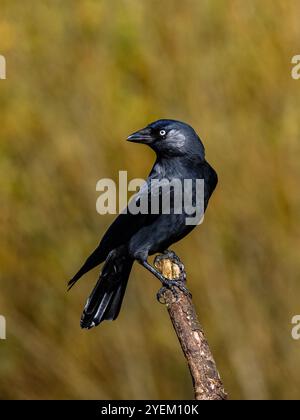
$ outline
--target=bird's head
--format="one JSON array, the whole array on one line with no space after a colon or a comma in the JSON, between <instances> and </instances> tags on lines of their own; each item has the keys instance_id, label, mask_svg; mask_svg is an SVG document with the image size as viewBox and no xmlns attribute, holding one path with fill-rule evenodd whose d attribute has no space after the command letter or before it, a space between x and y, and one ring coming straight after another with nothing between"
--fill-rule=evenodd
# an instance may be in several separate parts
<instances>
[{"instance_id":1,"label":"bird's head","mask_svg":"<svg viewBox=\"0 0 300 420\"><path fill-rule=\"evenodd\" d=\"M185 123L175 120L161 119L150 124L144 128L134 133L127 138L128 141L145 144L149 146L155 151L157 155L165 157L194 155L204 159L205 155L204 147L199 137L192 127Z\"/></svg>"}]
</instances>

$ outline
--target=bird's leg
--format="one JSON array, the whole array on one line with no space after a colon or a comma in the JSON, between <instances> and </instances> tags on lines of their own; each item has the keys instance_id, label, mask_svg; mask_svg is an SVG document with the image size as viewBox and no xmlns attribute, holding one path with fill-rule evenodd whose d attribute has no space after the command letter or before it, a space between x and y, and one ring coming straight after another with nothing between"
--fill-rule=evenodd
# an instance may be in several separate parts
<instances>
[{"instance_id":1,"label":"bird's leg","mask_svg":"<svg viewBox=\"0 0 300 420\"><path fill-rule=\"evenodd\" d=\"M184 270L184 266L176 255L176 260L173 255L172 257L163 255L158 255L155 260L155 264L163 259L169 259L173 262L178 265L180 270L180 274L179 278L175 280L171 280L163 276L156 268L149 264L147 260L143 261L140 261L141 264L161 281L163 287L159 291L157 294L157 298L161 303L163 295L166 290L170 290L178 301L179 296L176 287L186 295L191 296L189 291L184 284L186 280L186 276Z\"/></svg>"},{"instance_id":2,"label":"bird's leg","mask_svg":"<svg viewBox=\"0 0 300 420\"><path fill-rule=\"evenodd\" d=\"M155 276L160 280L163 285L165 285L170 281L162 275L157 269L150 264L149 264L147 260L143 261L141 261L141 265L142 265Z\"/></svg>"}]
</instances>

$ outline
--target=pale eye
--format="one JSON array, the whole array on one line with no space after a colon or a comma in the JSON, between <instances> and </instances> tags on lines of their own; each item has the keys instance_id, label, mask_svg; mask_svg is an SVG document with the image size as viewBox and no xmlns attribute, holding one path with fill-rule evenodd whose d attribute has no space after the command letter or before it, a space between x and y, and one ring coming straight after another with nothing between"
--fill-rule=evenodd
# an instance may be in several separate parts
<instances>
[{"instance_id":1,"label":"pale eye","mask_svg":"<svg viewBox=\"0 0 300 420\"><path fill-rule=\"evenodd\" d=\"M159 134L161 135L159 136L163 136L162 137L166 135L166 131L164 130L160 130Z\"/></svg>"}]
</instances>

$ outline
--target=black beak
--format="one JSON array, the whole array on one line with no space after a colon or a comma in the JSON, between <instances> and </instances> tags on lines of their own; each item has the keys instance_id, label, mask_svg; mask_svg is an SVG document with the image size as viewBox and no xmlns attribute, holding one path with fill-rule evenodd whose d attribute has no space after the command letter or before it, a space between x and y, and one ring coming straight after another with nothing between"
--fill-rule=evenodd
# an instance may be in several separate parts
<instances>
[{"instance_id":1,"label":"black beak","mask_svg":"<svg viewBox=\"0 0 300 420\"><path fill-rule=\"evenodd\" d=\"M148 143L152 140L151 131L147 126L146 128L145 128L134 133L130 135L127 139L127 140L131 142L142 143Z\"/></svg>"}]
</instances>

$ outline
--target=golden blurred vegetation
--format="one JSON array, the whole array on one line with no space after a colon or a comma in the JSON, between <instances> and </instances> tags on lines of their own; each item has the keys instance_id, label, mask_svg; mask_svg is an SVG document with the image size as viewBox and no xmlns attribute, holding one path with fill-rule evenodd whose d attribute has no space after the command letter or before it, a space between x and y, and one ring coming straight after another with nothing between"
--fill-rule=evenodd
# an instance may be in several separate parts
<instances>
[{"instance_id":1,"label":"golden blurred vegetation","mask_svg":"<svg viewBox=\"0 0 300 420\"><path fill-rule=\"evenodd\" d=\"M159 283L142 268L135 265L120 316L116 322L103 324L90 332L79 329L81 310L100 270L89 273L71 293L66 293L66 283L96 245L113 218L96 214L96 181L103 177L118 179L118 170L129 170L129 177L146 177L155 158L149 149L123 141L131 132L158 118L174 118L188 122L198 131L206 146L207 158L218 171L220 183L208 210L205 223L174 248L185 263L194 300L230 398L300 398L300 343L291 339L291 317L300 312L300 226L298 220L300 209L299 183L300 179L300 83L291 78L291 57L300 53L300 3L296 0L226 0L148 0L125 0L35 1L1 0L0 51L7 59L7 80L0 82L1 141L0 150L1 221L0 230L0 312L7 318L7 341L0 341L0 398L189 399L193 395L189 374L165 309L154 300Z\"/></svg>"}]
</instances>

